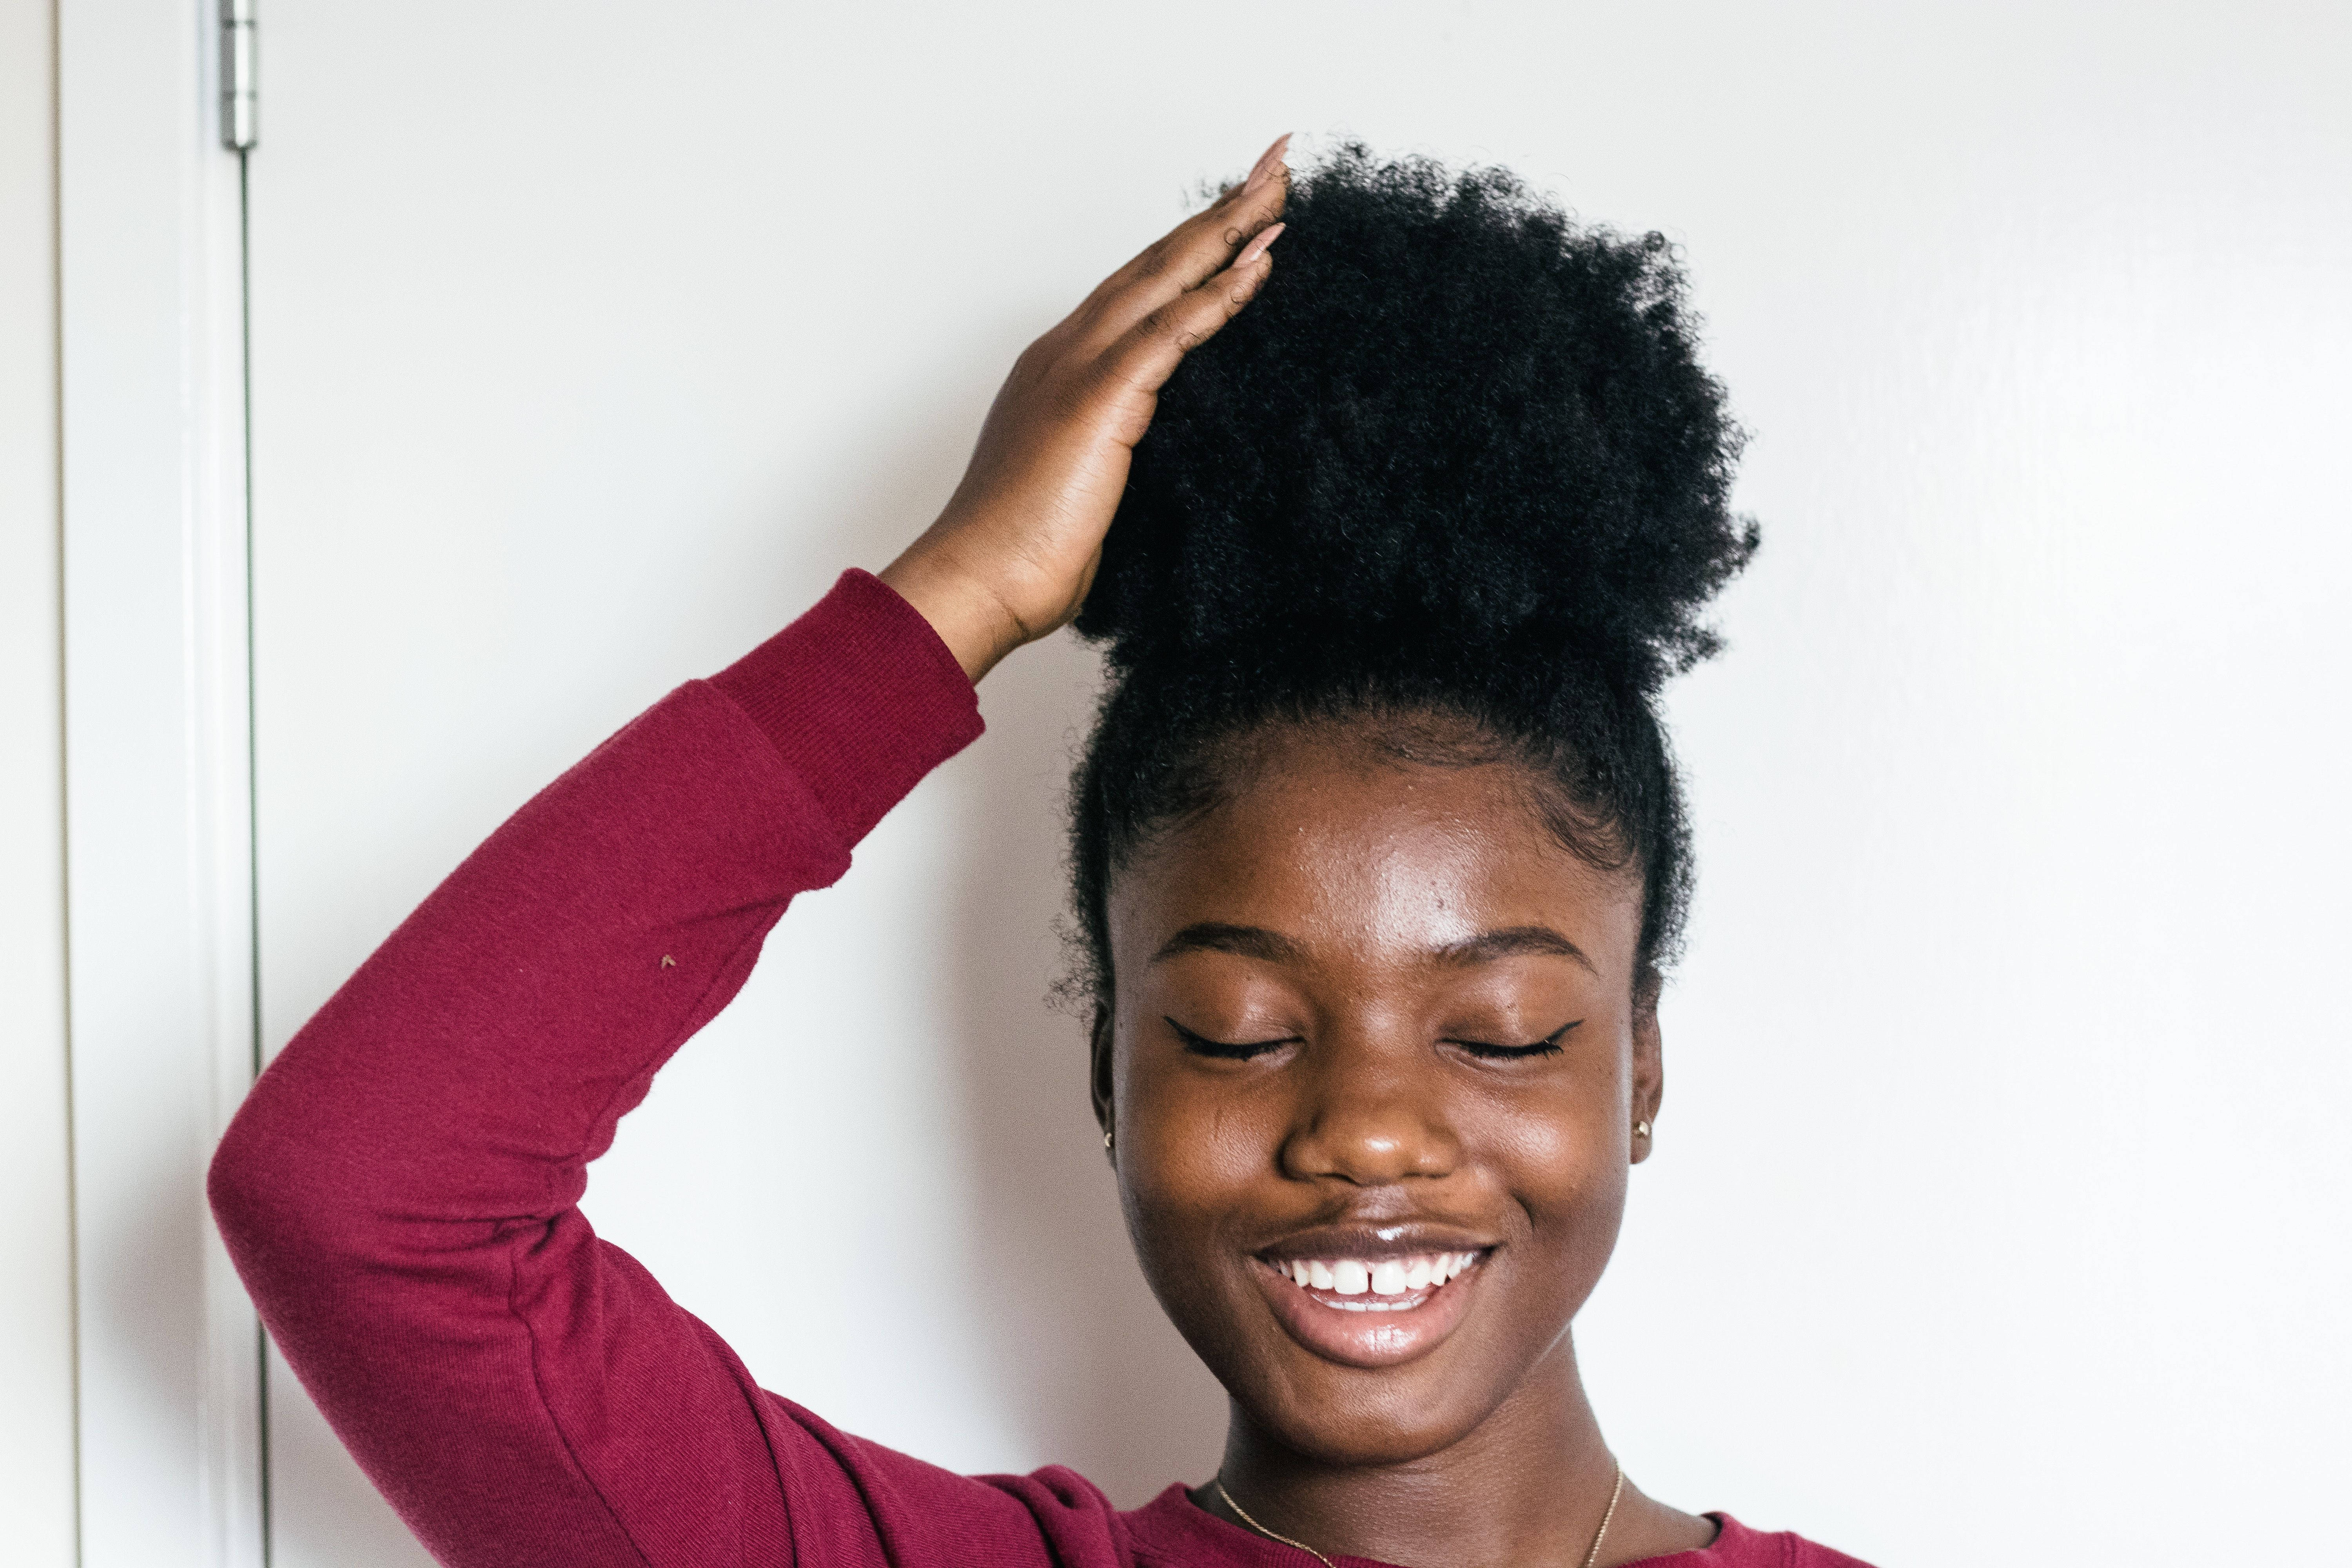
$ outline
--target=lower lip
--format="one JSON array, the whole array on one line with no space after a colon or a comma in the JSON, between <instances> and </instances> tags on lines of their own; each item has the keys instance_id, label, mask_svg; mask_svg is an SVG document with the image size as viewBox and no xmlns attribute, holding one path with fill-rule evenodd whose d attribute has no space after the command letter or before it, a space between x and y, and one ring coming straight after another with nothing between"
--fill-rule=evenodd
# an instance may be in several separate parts
<instances>
[{"instance_id":1,"label":"lower lip","mask_svg":"<svg viewBox=\"0 0 2352 1568\"><path fill-rule=\"evenodd\" d=\"M1486 1255L1447 1284L1425 1290L1418 1306L1358 1310L1329 1303L1368 1300L1302 1287L1262 1260L1252 1259L1253 1268L1276 1317L1292 1338L1311 1352L1342 1364L1368 1369L1391 1366L1424 1355L1452 1334L1468 1310L1470 1292L1485 1273Z\"/></svg>"}]
</instances>

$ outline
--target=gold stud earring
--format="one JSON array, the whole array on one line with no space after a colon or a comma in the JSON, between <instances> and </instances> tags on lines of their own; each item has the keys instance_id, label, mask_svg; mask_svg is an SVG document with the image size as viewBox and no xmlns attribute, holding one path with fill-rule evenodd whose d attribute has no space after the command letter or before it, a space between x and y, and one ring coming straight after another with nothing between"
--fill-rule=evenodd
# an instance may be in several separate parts
<instances>
[{"instance_id":1,"label":"gold stud earring","mask_svg":"<svg viewBox=\"0 0 2352 1568\"><path fill-rule=\"evenodd\" d=\"M1636 1121L1633 1130L1634 1137L1647 1140L1652 1137L1652 1123L1646 1118Z\"/></svg>"}]
</instances>

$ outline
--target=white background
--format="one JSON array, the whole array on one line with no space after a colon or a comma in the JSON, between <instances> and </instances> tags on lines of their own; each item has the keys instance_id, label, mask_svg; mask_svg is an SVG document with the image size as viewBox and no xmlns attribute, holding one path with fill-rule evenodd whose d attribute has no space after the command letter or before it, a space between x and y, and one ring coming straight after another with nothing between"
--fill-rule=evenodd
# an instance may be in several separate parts
<instances>
[{"instance_id":1,"label":"white background","mask_svg":"<svg viewBox=\"0 0 2352 1568\"><path fill-rule=\"evenodd\" d=\"M52 1568L72 1562L75 1532L73 1330L65 1015L61 699L53 26L48 5L0 0L0 1522L9 1563Z\"/></svg>"},{"instance_id":2,"label":"white background","mask_svg":"<svg viewBox=\"0 0 2352 1568\"><path fill-rule=\"evenodd\" d=\"M1103 273L1284 128L1511 164L1588 215L1685 244L1717 364L1755 437L1738 500L1765 522L1766 550L1722 606L1732 651L1673 699L1702 855L1692 950L1666 1002L1670 1096L1614 1267L1580 1328L1596 1405L1630 1472L1654 1495L1810 1534L1889 1566L2325 1557L2352 1442L2347 1032L2334 1010L2346 926L2345 363L2352 344L2352 28L2340 6L1288 5L1216 7L479 6L457 31L284 0L266 14L264 143L252 163L255 626L263 1038L274 1049L456 859L534 788L676 681L719 668L814 598L843 565L879 566L937 508L1010 356ZM1128 1502L1213 1468L1223 1405L1137 1282L1085 1102L1078 1031L1041 1002L1057 966L1059 783L1093 678L1083 651L1061 642L1021 655L982 689L991 731L883 825L845 884L795 909L742 1000L676 1062L595 1173L589 1211L781 1390L861 1433L969 1469L1074 1462ZM278 1368L271 1409L276 1562L284 1568L422 1563Z\"/></svg>"}]
</instances>

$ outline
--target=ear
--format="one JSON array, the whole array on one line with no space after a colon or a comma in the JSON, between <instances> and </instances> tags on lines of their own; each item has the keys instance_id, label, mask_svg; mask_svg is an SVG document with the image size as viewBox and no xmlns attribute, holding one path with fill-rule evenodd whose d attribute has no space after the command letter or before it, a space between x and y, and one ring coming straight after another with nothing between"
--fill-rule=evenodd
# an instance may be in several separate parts
<instances>
[{"instance_id":1,"label":"ear","mask_svg":"<svg viewBox=\"0 0 2352 1568\"><path fill-rule=\"evenodd\" d=\"M1646 967L1634 987L1633 1003L1631 1100L1631 1115L1635 1127L1647 1123L1654 1131L1663 1100L1664 1077L1661 1032L1657 1009L1664 977L1655 968ZM1649 1156L1654 1142L1654 1131L1649 1135L1635 1131L1631 1143L1631 1162L1638 1164Z\"/></svg>"},{"instance_id":2,"label":"ear","mask_svg":"<svg viewBox=\"0 0 2352 1568\"><path fill-rule=\"evenodd\" d=\"M1098 1002L1094 1009L1090 1029L1090 1097L1098 1127L1107 1133L1112 1131L1114 1111L1112 1092L1113 1032L1111 1010L1108 1005Z\"/></svg>"}]
</instances>

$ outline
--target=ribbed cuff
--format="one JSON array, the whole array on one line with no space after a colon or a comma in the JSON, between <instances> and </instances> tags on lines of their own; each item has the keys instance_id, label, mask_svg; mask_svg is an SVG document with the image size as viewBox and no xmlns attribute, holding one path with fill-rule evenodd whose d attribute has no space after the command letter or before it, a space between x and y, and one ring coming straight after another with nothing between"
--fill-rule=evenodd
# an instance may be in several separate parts
<instances>
[{"instance_id":1,"label":"ribbed cuff","mask_svg":"<svg viewBox=\"0 0 2352 1568\"><path fill-rule=\"evenodd\" d=\"M810 611L710 680L761 729L839 830L845 847L856 843L927 773L979 736L983 730L972 685L929 623L893 590L869 573L852 569Z\"/></svg>"}]
</instances>

